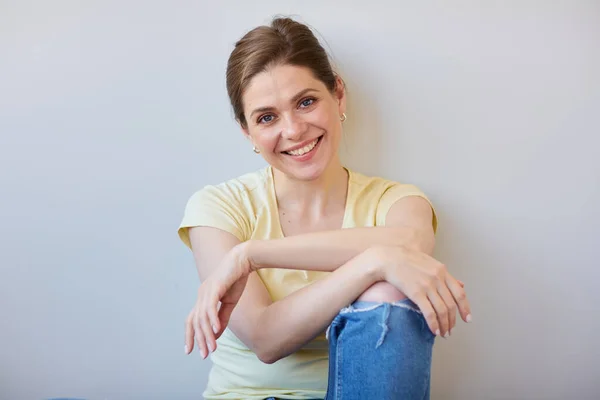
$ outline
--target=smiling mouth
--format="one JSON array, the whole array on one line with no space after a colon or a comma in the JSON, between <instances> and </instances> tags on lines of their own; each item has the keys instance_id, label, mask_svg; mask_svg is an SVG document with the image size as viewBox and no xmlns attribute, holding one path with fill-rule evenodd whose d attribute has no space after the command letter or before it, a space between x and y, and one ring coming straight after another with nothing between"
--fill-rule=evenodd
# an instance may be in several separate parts
<instances>
[{"instance_id":1,"label":"smiling mouth","mask_svg":"<svg viewBox=\"0 0 600 400\"><path fill-rule=\"evenodd\" d=\"M317 138L312 142L301 148L289 151L284 151L283 153L288 155L295 156L301 156L311 151L315 148L322 138L324 136L321 136Z\"/></svg>"}]
</instances>

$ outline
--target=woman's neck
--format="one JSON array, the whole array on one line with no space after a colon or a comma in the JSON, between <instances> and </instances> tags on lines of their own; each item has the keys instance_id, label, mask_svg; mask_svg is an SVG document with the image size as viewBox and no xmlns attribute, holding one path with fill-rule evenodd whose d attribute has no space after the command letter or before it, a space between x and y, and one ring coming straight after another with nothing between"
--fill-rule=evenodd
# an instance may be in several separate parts
<instances>
[{"instance_id":1,"label":"woman's neck","mask_svg":"<svg viewBox=\"0 0 600 400\"><path fill-rule=\"evenodd\" d=\"M348 187L348 172L341 164L338 160L333 160L321 176L315 180L309 181L296 180L287 176L274 168L273 173L275 190L278 206L281 210L285 210L303 215L310 216L318 218L331 212L345 207Z\"/></svg>"}]
</instances>

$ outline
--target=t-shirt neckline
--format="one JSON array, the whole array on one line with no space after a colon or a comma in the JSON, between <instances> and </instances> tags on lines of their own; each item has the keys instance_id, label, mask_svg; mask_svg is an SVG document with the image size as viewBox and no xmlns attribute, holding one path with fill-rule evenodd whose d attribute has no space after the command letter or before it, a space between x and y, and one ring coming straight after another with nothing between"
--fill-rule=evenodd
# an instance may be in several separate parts
<instances>
[{"instance_id":1,"label":"t-shirt neckline","mask_svg":"<svg viewBox=\"0 0 600 400\"><path fill-rule=\"evenodd\" d=\"M275 222L277 233L280 238L285 238L282 227L279 212L279 208L274 185L274 175L272 166L267 166L267 176L268 194L275 208ZM347 171L348 177L347 190L342 223L340 229L345 229L348 225L350 210L350 204L353 194L353 173L349 168L343 167Z\"/></svg>"}]
</instances>

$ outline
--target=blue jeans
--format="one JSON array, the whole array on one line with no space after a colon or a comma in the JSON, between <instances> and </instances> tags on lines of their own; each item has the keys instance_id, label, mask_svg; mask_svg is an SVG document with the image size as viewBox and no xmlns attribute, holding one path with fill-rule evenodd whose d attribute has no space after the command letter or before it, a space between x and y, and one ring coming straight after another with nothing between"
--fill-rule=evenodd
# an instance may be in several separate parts
<instances>
[{"instance_id":1,"label":"blue jeans","mask_svg":"<svg viewBox=\"0 0 600 400\"><path fill-rule=\"evenodd\" d=\"M339 312L328 329L329 349L329 366L328 387L325 400L363 400L367 399L386 400L429 400L432 352L435 337L430 331L422 314L414 303L408 299L392 303L357 302Z\"/></svg>"}]
</instances>

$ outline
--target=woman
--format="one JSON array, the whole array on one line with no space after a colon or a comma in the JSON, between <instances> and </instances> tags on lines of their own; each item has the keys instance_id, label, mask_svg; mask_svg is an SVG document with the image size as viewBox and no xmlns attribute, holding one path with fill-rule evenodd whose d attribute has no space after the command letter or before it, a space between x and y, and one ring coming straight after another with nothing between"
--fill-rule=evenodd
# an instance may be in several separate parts
<instances>
[{"instance_id":1,"label":"woman","mask_svg":"<svg viewBox=\"0 0 600 400\"><path fill-rule=\"evenodd\" d=\"M444 265L432 258L436 218L428 198L415 186L363 175L343 167L338 156L346 105L346 96L342 79L333 71L326 53L308 27L290 19L282 18L248 32L236 45L227 64L227 88L235 116L254 151L267 161L268 167L199 191L189 199L179 233L182 241L192 249L201 281L197 302L186 322L186 354L192 351L195 340L202 358L212 353L213 366L204 396L208 399L324 399L429 399L431 352L435 336L448 337L455 324L457 308L465 322L472 318L462 283L450 275Z\"/></svg>"}]
</instances>

